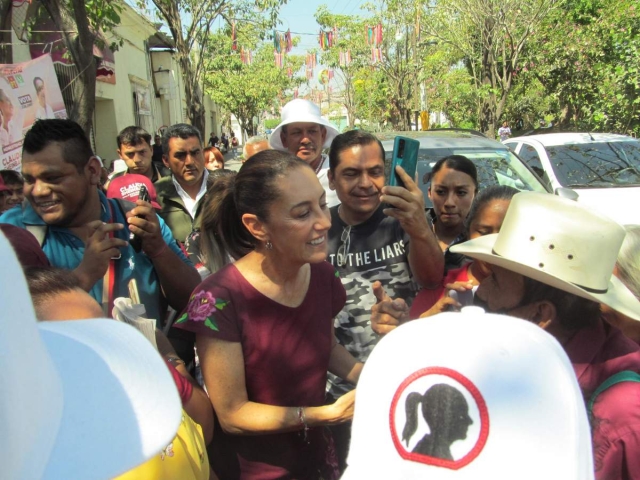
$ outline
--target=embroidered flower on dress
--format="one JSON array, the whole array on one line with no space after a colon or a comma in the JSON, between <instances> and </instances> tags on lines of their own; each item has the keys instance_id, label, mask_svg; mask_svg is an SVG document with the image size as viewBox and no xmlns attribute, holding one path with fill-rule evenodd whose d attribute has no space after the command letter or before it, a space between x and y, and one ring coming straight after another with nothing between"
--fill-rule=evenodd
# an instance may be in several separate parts
<instances>
[{"instance_id":1,"label":"embroidered flower on dress","mask_svg":"<svg viewBox=\"0 0 640 480\"><path fill-rule=\"evenodd\" d=\"M212 314L217 310L223 309L229 302L221 299L217 299L209 292L205 290L201 290L191 296L186 312L176 321L176 324L185 323L187 320L195 322L204 322L204 325L215 331L219 331L215 318Z\"/></svg>"}]
</instances>

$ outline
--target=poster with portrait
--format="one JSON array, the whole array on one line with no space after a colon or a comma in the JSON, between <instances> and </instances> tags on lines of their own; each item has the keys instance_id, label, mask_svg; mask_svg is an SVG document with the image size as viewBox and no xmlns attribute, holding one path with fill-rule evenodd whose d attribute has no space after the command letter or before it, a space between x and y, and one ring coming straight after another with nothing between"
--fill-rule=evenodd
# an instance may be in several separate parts
<instances>
[{"instance_id":1,"label":"poster with portrait","mask_svg":"<svg viewBox=\"0 0 640 480\"><path fill-rule=\"evenodd\" d=\"M0 169L20 170L21 152L24 135L37 119L58 118L68 118L61 92L50 55L44 55L34 60L16 64L0 64Z\"/></svg>"},{"instance_id":2,"label":"poster with portrait","mask_svg":"<svg viewBox=\"0 0 640 480\"><path fill-rule=\"evenodd\" d=\"M148 87L140 84L135 83L134 86L135 96L139 115L144 115L149 116L152 114L151 111L150 96Z\"/></svg>"}]
</instances>

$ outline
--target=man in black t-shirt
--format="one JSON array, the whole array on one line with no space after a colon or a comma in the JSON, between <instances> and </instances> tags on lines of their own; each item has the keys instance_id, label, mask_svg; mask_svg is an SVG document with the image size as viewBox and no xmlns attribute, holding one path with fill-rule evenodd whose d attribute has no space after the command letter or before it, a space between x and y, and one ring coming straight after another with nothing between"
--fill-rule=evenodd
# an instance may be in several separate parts
<instances>
[{"instance_id":1,"label":"man in black t-shirt","mask_svg":"<svg viewBox=\"0 0 640 480\"><path fill-rule=\"evenodd\" d=\"M328 175L330 188L336 192L341 204L330 209L332 226L328 234L328 260L338 271L347 293L347 304L335 319L335 332L338 342L360 361L365 362L380 337L371 330L370 320L371 308L377 302L371 286L379 281L392 298L402 298L410 304L419 286L437 285L442 280L444 268L443 254L426 218L422 192L404 171L398 171L407 188L385 186L384 165L385 154L382 145L375 136L360 130L354 130L339 135L333 140L329 154L330 168ZM328 395L334 399L353 388L330 374L328 386ZM340 432L335 433L339 459L344 461L344 442Z\"/></svg>"}]
</instances>

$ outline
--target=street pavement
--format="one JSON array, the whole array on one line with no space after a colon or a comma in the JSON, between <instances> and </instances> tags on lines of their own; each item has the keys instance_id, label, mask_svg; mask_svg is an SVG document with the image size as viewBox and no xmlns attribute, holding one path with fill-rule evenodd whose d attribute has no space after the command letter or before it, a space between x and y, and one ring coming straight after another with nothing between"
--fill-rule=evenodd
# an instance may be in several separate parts
<instances>
[{"instance_id":1,"label":"street pavement","mask_svg":"<svg viewBox=\"0 0 640 480\"><path fill-rule=\"evenodd\" d=\"M237 147L237 152L234 156L233 150L231 149L226 153L222 153L225 160L224 164L226 169L235 170L233 171L238 171L242 165L240 158L242 154L242 147Z\"/></svg>"}]
</instances>

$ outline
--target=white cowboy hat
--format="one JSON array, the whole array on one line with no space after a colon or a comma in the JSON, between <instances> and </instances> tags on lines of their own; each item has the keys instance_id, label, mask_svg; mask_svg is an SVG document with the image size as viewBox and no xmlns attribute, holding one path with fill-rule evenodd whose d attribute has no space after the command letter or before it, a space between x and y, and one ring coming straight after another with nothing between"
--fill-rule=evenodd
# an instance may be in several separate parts
<instances>
[{"instance_id":1,"label":"white cowboy hat","mask_svg":"<svg viewBox=\"0 0 640 480\"><path fill-rule=\"evenodd\" d=\"M269 141L271 147L276 150L287 151L287 148L282 144L281 135L282 127L292 123L315 123L324 126L327 132L323 148L328 148L333 140L339 133L337 129L327 120L321 117L320 108L315 104L307 100L301 99L294 99L286 104L282 110L281 117L282 121L271 134Z\"/></svg>"},{"instance_id":2,"label":"white cowboy hat","mask_svg":"<svg viewBox=\"0 0 640 480\"><path fill-rule=\"evenodd\" d=\"M0 415L0 453L1 477L8 479L109 479L126 472L149 459L167 446L176 434L182 416L181 403L172 376L158 353L144 337L131 326L107 319L37 322L22 270L5 236L0 233L0 256L3 260L3 273L0 283Z\"/></svg>"},{"instance_id":3,"label":"white cowboy hat","mask_svg":"<svg viewBox=\"0 0 640 480\"><path fill-rule=\"evenodd\" d=\"M588 480L594 477L591 438L586 408L572 365L562 347L555 338L532 323L504 315L484 314L479 307L465 307L461 313L447 313L406 323L382 338L365 364L357 385L351 439L344 480L393 478L401 480L426 478L438 480L471 479L539 479Z\"/></svg>"},{"instance_id":4,"label":"white cowboy hat","mask_svg":"<svg viewBox=\"0 0 640 480\"><path fill-rule=\"evenodd\" d=\"M620 248L626 234L623 227L608 217L585 207L574 201L543 193L521 192L513 197L499 233L485 236L451 247L451 251L504 268L566 292L603 304L633 319L640 320L640 301L612 274Z\"/></svg>"}]
</instances>

